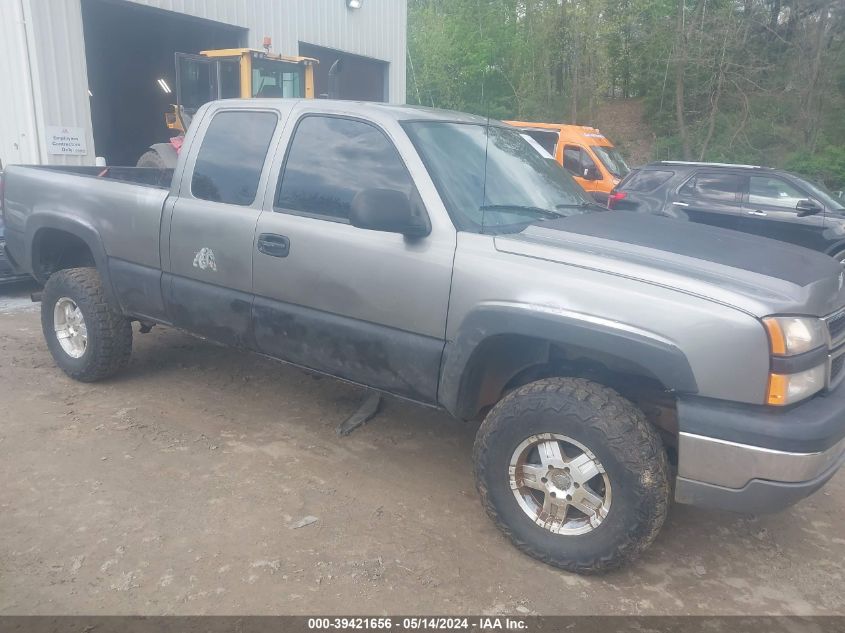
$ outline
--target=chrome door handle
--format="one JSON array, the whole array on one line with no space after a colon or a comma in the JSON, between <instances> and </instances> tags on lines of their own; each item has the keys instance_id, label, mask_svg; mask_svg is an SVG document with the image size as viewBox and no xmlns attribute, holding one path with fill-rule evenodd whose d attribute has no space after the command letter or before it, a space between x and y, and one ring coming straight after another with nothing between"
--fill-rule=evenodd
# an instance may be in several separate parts
<instances>
[{"instance_id":1,"label":"chrome door handle","mask_svg":"<svg viewBox=\"0 0 845 633\"><path fill-rule=\"evenodd\" d=\"M689 204L684 202L674 201L671 203L676 206L683 207L689 207Z\"/></svg>"},{"instance_id":2,"label":"chrome door handle","mask_svg":"<svg viewBox=\"0 0 845 633\"><path fill-rule=\"evenodd\" d=\"M759 216L767 216L767 214L765 211L755 210L747 210L746 213L750 215Z\"/></svg>"},{"instance_id":3,"label":"chrome door handle","mask_svg":"<svg viewBox=\"0 0 845 633\"><path fill-rule=\"evenodd\" d=\"M264 254L276 257L287 257L290 251L290 240L285 236L266 233L259 234L257 245L257 249Z\"/></svg>"}]
</instances>

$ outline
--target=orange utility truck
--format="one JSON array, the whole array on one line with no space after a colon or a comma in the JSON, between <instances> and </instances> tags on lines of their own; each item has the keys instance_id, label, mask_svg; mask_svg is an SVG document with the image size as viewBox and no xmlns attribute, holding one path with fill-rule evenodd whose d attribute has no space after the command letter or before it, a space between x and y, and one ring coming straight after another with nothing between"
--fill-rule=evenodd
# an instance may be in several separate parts
<instances>
[{"instance_id":1,"label":"orange utility truck","mask_svg":"<svg viewBox=\"0 0 845 633\"><path fill-rule=\"evenodd\" d=\"M514 121L504 121L520 129L534 140L568 171L578 183L600 203L605 204L612 189L630 170L621 154L613 145L597 128L576 125Z\"/></svg>"}]
</instances>

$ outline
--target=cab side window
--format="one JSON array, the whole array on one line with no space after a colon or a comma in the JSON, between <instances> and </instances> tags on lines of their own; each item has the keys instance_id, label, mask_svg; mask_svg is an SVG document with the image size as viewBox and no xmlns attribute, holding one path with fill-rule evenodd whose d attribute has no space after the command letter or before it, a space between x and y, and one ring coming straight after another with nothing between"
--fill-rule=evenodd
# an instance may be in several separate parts
<instances>
[{"instance_id":1,"label":"cab side window","mask_svg":"<svg viewBox=\"0 0 845 633\"><path fill-rule=\"evenodd\" d=\"M808 196L782 179L773 177L752 176L750 179L748 200L751 205L761 205L781 207L795 210L798 202L802 200L806 200Z\"/></svg>"},{"instance_id":2,"label":"cab side window","mask_svg":"<svg viewBox=\"0 0 845 633\"><path fill-rule=\"evenodd\" d=\"M215 114L203 138L192 174L191 191L194 198L229 204L248 206L254 202L265 159L278 118L274 112L246 111L225 111Z\"/></svg>"},{"instance_id":3,"label":"cab side window","mask_svg":"<svg viewBox=\"0 0 845 633\"><path fill-rule=\"evenodd\" d=\"M411 177L392 142L375 126L361 121L336 117L307 115L298 124L291 142L274 205L277 210L343 221L348 221L352 200L360 191L368 189L388 189L401 191L412 198L415 190Z\"/></svg>"},{"instance_id":4,"label":"cab side window","mask_svg":"<svg viewBox=\"0 0 845 633\"><path fill-rule=\"evenodd\" d=\"M572 174L579 177L583 177L586 169L597 170L595 163L589 155L579 146L567 145L564 148L564 160L563 167Z\"/></svg>"},{"instance_id":5,"label":"cab side window","mask_svg":"<svg viewBox=\"0 0 845 633\"><path fill-rule=\"evenodd\" d=\"M742 185L742 177L734 174L710 173L705 172L697 174L683 185L679 192L683 195L727 202L737 201Z\"/></svg>"}]
</instances>

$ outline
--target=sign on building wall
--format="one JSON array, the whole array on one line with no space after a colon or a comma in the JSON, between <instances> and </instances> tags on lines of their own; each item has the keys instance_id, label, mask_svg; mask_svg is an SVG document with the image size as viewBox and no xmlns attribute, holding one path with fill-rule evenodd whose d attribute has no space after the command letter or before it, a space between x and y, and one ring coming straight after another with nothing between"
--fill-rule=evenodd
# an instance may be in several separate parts
<instances>
[{"instance_id":1,"label":"sign on building wall","mask_svg":"<svg viewBox=\"0 0 845 633\"><path fill-rule=\"evenodd\" d=\"M58 155L86 155L87 153L85 129L78 127L46 126L47 146L49 154Z\"/></svg>"}]
</instances>

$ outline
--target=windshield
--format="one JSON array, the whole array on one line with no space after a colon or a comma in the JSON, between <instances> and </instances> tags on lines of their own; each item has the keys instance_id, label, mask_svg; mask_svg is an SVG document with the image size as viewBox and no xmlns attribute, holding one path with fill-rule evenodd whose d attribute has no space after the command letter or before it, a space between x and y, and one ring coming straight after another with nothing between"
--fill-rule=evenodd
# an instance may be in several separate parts
<instances>
[{"instance_id":1,"label":"windshield","mask_svg":"<svg viewBox=\"0 0 845 633\"><path fill-rule=\"evenodd\" d=\"M838 198L833 194L822 184L813 182L803 178L798 178L801 182L810 192L815 198L824 204L828 209L841 211L845 209L845 205L842 200Z\"/></svg>"},{"instance_id":2,"label":"windshield","mask_svg":"<svg viewBox=\"0 0 845 633\"><path fill-rule=\"evenodd\" d=\"M583 191L562 168L540 154L522 138L518 130L496 126L443 122L410 122L403 124L427 168L457 228L477 232L519 232L530 223L587 212L596 208Z\"/></svg>"},{"instance_id":3,"label":"windshield","mask_svg":"<svg viewBox=\"0 0 845 633\"><path fill-rule=\"evenodd\" d=\"M621 154L616 148L610 147L593 145L592 148L595 153L608 171L614 176L621 179L631 171Z\"/></svg>"}]
</instances>

